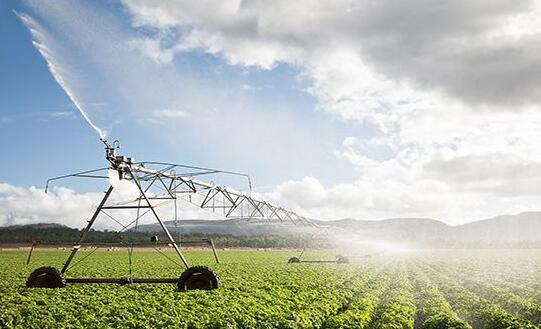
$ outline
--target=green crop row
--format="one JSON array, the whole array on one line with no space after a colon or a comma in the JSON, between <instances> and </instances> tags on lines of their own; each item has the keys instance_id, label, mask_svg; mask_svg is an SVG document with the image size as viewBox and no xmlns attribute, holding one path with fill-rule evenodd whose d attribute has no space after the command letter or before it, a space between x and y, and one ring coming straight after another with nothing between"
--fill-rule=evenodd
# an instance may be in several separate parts
<instances>
[{"instance_id":1,"label":"green crop row","mask_svg":"<svg viewBox=\"0 0 541 329\"><path fill-rule=\"evenodd\" d=\"M526 320L514 317L499 306L485 299L480 297L457 283L448 276L444 275L425 265L423 269L438 286L459 315L468 321L471 326L475 328L508 329L514 328L518 329L531 328L537 328L535 325Z\"/></svg>"},{"instance_id":2,"label":"green crop row","mask_svg":"<svg viewBox=\"0 0 541 329\"><path fill-rule=\"evenodd\" d=\"M469 290L486 299L499 305L511 314L528 320L537 325L541 325L541 306L534 300L527 296L520 296L516 294L509 288L502 284L497 286L492 283L488 282L485 278L481 278L477 275L473 275L470 271L465 270L458 271L448 267L444 267L440 265L434 266L441 272L454 277L456 281Z\"/></svg>"},{"instance_id":3,"label":"green crop row","mask_svg":"<svg viewBox=\"0 0 541 329\"><path fill-rule=\"evenodd\" d=\"M414 327L416 308L413 292L413 288L409 281L408 275L405 267L404 262L399 262L395 268L394 272L391 278L391 282L389 287L384 294L376 311L376 314L372 328L377 329L409 329Z\"/></svg>"},{"instance_id":4,"label":"green crop row","mask_svg":"<svg viewBox=\"0 0 541 329\"><path fill-rule=\"evenodd\" d=\"M488 254L482 251L477 251L466 254L457 253L449 257L448 253L445 258L436 255L427 260L432 266L439 266L443 268L459 268L461 273L466 273L470 276L501 280L505 282L511 282L518 285L536 288L538 291L541 287L541 267L534 260L538 258L539 252L535 250L508 251L510 250L499 251L498 253L492 252Z\"/></svg>"},{"instance_id":5,"label":"green crop row","mask_svg":"<svg viewBox=\"0 0 541 329\"><path fill-rule=\"evenodd\" d=\"M210 252L186 252L189 263L209 265L219 276L222 286L216 290L179 293L172 284L98 285L82 285L72 284L60 289L29 289L25 287L26 276L35 268L44 265L61 266L69 251L36 251L31 265L25 265L26 252L0 252L0 328L239 328L368 328L372 329L393 328L437 329L442 328L468 329L472 328L537 328L540 303L532 296L539 291L534 281L520 286L503 280L508 273L519 282L523 269L541 268L541 256L531 251L524 253L503 252L507 258L502 258L501 253L483 251L475 255L454 251L438 251L379 255L371 258L354 259L350 264L320 263L287 264L292 252L221 252L221 264L216 265ZM125 252L97 252L67 273L71 277L119 277L127 274ZM144 252L135 254L133 276L138 277L178 277L184 269L179 263L174 263L155 253ZM314 259L334 259L334 253L313 251L310 256ZM529 271L524 282L537 276ZM75 261L85 256L84 250ZM167 253L174 260L175 253ZM491 260L495 270L490 271Z\"/></svg>"},{"instance_id":6,"label":"green crop row","mask_svg":"<svg viewBox=\"0 0 541 329\"><path fill-rule=\"evenodd\" d=\"M437 286L430 281L425 273L419 269L416 265L410 263L410 277L414 283L414 287L416 298L418 311L417 318L418 328L425 329L437 329L441 328L458 329L471 329L471 326L459 318L450 305L438 289Z\"/></svg>"},{"instance_id":7,"label":"green crop row","mask_svg":"<svg viewBox=\"0 0 541 329\"><path fill-rule=\"evenodd\" d=\"M345 328L350 328L361 329L368 328L374 317L375 310L378 304L379 299L389 284L389 279L384 270L373 274L366 280L362 280L358 277L353 278L345 283L349 288L350 294L346 303L341 306L334 315L327 318L322 327L326 329Z\"/></svg>"}]
</instances>

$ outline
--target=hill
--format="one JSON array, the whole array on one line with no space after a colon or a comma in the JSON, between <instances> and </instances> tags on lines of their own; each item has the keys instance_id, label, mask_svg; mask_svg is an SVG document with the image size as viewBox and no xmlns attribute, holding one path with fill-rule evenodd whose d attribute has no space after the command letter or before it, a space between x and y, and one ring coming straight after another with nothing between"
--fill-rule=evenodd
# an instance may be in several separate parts
<instances>
[{"instance_id":1,"label":"hill","mask_svg":"<svg viewBox=\"0 0 541 329\"><path fill-rule=\"evenodd\" d=\"M345 233L349 236L354 235L357 239L374 240L380 240L435 247L458 246L509 246L522 245L526 246L537 245L541 246L541 212L527 212L515 215L505 215L456 226L451 226L435 219L419 218L395 218L380 220L359 220L350 218L333 221L315 221L321 226L328 227L331 234L340 235ZM204 234L208 235L225 234L236 236L271 235L292 236L321 234L322 229L299 227L283 226L267 224L254 224L240 220L185 220L180 222L176 229L173 222L167 222L167 226L174 232L179 230L184 234ZM140 225L139 230L151 232L158 232L162 229L157 225Z\"/></svg>"},{"instance_id":2,"label":"hill","mask_svg":"<svg viewBox=\"0 0 541 329\"><path fill-rule=\"evenodd\" d=\"M433 219L415 218L392 218L394 219L376 220L372 221L347 219L334 222L331 225L347 230L349 232L354 232L360 236L371 239L383 239L391 241L402 241L411 242L418 239L427 240L435 240L447 238L451 227L444 223Z\"/></svg>"},{"instance_id":3,"label":"hill","mask_svg":"<svg viewBox=\"0 0 541 329\"><path fill-rule=\"evenodd\" d=\"M453 228L453 238L458 241L470 241L475 240L487 243L504 241L512 243L515 242L536 241L541 241L541 212L525 212L517 215L504 215L479 221L473 222L459 226Z\"/></svg>"},{"instance_id":4,"label":"hill","mask_svg":"<svg viewBox=\"0 0 541 329\"><path fill-rule=\"evenodd\" d=\"M334 221L316 221L322 228L290 226L262 223L251 223L247 221L235 219L227 220L180 220L177 227L173 221L165 222L173 235L180 233L183 237L196 236L206 236L221 237L229 247L236 244L247 246L243 241L251 240L248 245L262 245L267 246L279 241L281 246L289 246L298 245L303 241L312 239L316 236L323 236L328 240L383 241L420 246L439 247L541 247L541 212L527 212L515 215L504 215L456 226L451 226L434 219L418 218L396 218L372 221L351 219L351 218ZM0 243L13 242L30 242L36 240L59 241L74 241L80 234L79 230L60 225L47 223L22 226L13 226L0 228ZM146 241L149 235L160 234L162 228L157 224L140 225L136 236L138 240ZM96 241L109 242L121 241L123 237L113 232L92 231L91 237Z\"/></svg>"}]
</instances>

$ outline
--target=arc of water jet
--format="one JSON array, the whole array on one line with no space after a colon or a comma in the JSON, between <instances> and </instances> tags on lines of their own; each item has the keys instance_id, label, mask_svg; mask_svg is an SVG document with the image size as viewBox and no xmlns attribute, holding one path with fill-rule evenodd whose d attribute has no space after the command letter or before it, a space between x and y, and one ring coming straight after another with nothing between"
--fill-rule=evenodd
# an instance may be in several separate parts
<instances>
[{"instance_id":1,"label":"arc of water jet","mask_svg":"<svg viewBox=\"0 0 541 329\"><path fill-rule=\"evenodd\" d=\"M42 33L40 33L40 26L36 21L26 14L13 11L16 15L23 23L31 33L33 40L32 42L34 46L46 61L50 73L66 94L71 101L79 111L87 123L97 132L101 139L105 139L107 136L106 131L94 124L86 112L85 112L81 103L78 99L76 95L66 82L63 77L58 66L55 62L49 50L44 43L44 38Z\"/></svg>"}]
</instances>

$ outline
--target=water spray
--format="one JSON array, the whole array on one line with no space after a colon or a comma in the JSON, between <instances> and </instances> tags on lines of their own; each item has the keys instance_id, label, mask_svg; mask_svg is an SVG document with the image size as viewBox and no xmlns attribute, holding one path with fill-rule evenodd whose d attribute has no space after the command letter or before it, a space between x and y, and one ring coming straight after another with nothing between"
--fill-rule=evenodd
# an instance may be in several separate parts
<instances>
[{"instance_id":1,"label":"water spray","mask_svg":"<svg viewBox=\"0 0 541 329\"><path fill-rule=\"evenodd\" d=\"M33 40L32 42L34 46L45 60L49 71L55 80L65 93L86 121L96 132L102 141L107 137L106 131L94 124L83 107L82 103L66 81L61 73L61 69L54 59L49 48L45 44L45 34L40 31L44 31L38 23L32 18L26 14L14 11L16 15L23 23L31 33Z\"/></svg>"}]
</instances>

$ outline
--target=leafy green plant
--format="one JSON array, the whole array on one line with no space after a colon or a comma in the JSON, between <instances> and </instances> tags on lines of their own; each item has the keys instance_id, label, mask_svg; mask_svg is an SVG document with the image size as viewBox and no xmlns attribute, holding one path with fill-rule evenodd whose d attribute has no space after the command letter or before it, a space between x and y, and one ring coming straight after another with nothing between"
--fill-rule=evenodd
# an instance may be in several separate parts
<instances>
[{"instance_id":1,"label":"leafy green plant","mask_svg":"<svg viewBox=\"0 0 541 329\"><path fill-rule=\"evenodd\" d=\"M486 252L473 260L469 254L458 251L425 252L414 254L387 255L353 260L351 264L286 264L292 252L284 251L263 252L243 251L227 251L220 254L221 264L214 264L211 252L187 251L189 263L209 265L220 277L222 288L211 291L191 291L179 294L172 284L96 285L69 284L61 289L29 289L25 287L25 279L33 269L46 265L60 267L69 251L35 251L32 263L25 266L27 253L16 251L0 251L0 328L233 328L420 328L424 329L449 328L463 329L480 328L536 328L536 313L541 304L533 297L538 290L536 274L529 269L539 268L541 257L537 253L508 252L505 259L500 252ZM121 277L127 275L126 252L98 251L84 262L68 271L68 277ZM178 277L184 269L155 253L144 250L134 255L133 277ZM332 252L314 251L312 255L327 259L335 256ZM75 263L89 252L83 250L77 256ZM522 291L531 293L531 297L521 295Z\"/></svg>"}]
</instances>

